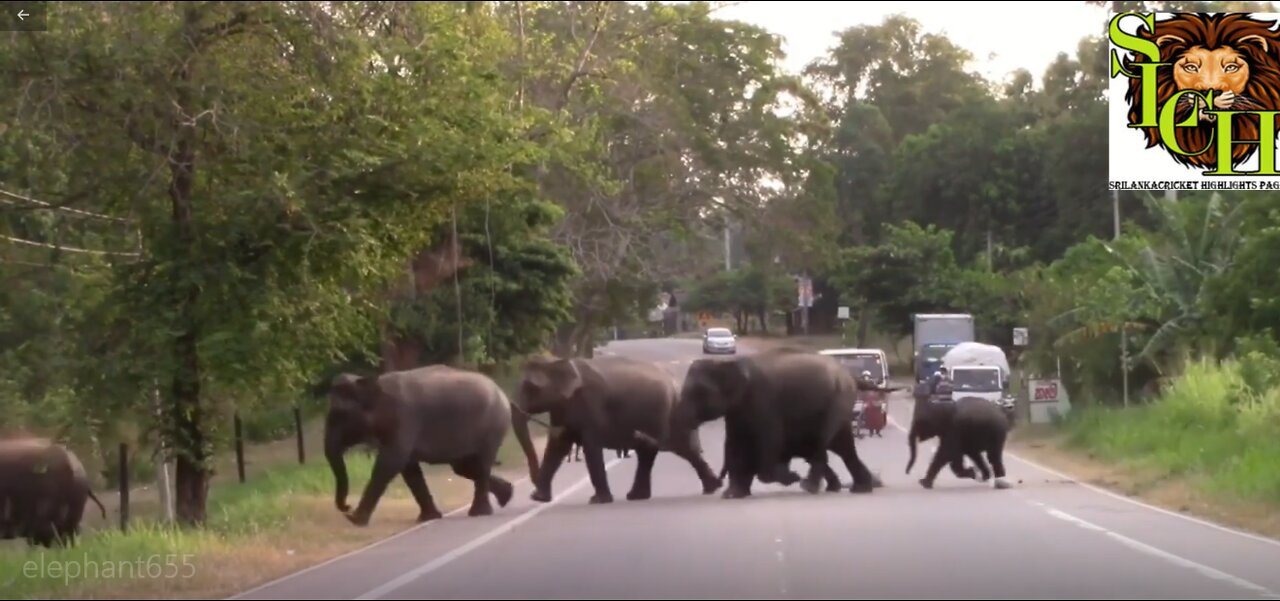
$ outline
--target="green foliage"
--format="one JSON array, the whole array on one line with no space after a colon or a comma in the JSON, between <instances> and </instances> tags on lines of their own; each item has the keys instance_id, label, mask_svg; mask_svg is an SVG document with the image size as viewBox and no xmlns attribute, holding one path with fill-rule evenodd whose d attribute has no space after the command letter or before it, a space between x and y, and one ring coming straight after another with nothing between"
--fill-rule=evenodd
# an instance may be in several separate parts
<instances>
[{"instance_id":1,"label":"green foliage","mask_svg":"<svg viewBox=\"0 0 1280 601\"><path fill-rule=\"evenodd\" d=\"M1187 476L1209 495L1274 504L1280 496L1280 476L1273 467L1280 458L1280 389L1271 382L1248 381L1257 376L1257 365L1250 367L1248 362L1261 360L1256 354L1247 360L1218 363L1206 360L1189 364L1185 373L1174 381L1156 402L1129 411L1091 408L1072 415L1065 424L1074 446L1091 452L1103 460L1152 472L1152 476ZM1275 369L1275 359L1268 357L1270 368Z\"/></svg>"}]
</instances>

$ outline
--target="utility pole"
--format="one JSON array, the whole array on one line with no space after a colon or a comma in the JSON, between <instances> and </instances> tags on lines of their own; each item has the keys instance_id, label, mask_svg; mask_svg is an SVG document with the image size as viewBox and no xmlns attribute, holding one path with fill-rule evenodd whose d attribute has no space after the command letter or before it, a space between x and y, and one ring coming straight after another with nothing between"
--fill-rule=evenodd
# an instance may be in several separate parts
<instances>
[{"instance_id":1,"label":"utility pole","mask_svg":"<svg viewBox=\"0 0 1280 601\"><path fill-rule=\"evenodd\" d=\"M1127 316L1122 316L1121 331L1121 357L1123 396L1123 406L1128 409L1129 403L1129 392L1128 375L1129 369L1127 351ZM1121 235L1120 213L1119 206L1119 197L1118 190L1113 190L1114 239L1118 241Z\"/></svg>"},{"instance_id":2,"label":"utility pole","mask_svg":"<svg viewBox=\"0 0 1280 601\"><path fill-rule=\"evenodd\" d=\"M726 214L724 229L724 255L725 271L732 271L731 256L731 240L730 219Z\"/></svg>"},{"instance_id":3,"label":"utility pole","mask_svg":"<svg viewBox=\"0 0 1280 601\"><path fill-rule=\"evenodd\" d=\"M993 271L993 260L992 256L993 252L993 246L992 231L989 224L987 231L987 256L988 270L989 272Z\"/></svg>"}]
</instances>

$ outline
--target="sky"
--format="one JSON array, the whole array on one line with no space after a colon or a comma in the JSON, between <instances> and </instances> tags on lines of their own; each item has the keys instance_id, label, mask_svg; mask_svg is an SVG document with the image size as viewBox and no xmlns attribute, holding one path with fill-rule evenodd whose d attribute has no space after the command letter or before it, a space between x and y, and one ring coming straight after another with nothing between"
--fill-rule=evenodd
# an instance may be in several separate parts
<instances>
[{"instance_id":1,"label":"sky","mask_svg":"<svg viewBox=\"0 0 1280 601\"><path fill-rule=\"evenodd\" d=\"M926 32L943 33L957 45L970 51L975 59L971 68L991 80L1004 81L1008 74L1019 68L1027 68L1038 80L1061 51L1073 56L1080 38L1101 33L1109 15L1106 9L1077 0L1033 5L990 2L883 2L747 1L715 11L718 16L758 25L784 37L785 68L797 73L809 62L823 55L836 41L835 33L853 26L878 24L891 14L902 13L919 21Z\"/></svg>"}]
</instances>

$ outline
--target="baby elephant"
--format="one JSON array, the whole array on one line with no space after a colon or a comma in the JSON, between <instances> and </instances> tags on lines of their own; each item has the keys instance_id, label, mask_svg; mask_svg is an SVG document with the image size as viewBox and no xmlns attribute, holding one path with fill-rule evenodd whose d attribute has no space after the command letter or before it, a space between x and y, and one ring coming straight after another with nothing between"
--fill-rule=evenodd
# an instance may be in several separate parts
<instances>
[{"instance_id":1,"label":"baby elephant","mask_svg":"<svg viewBox=\"0 0 1280 601\"><path fill-rule=\"evenodd\" d=\"M87 500L92 499L106 519L105 508L93 493L83 465L72 451L47 439L34 437L19 437L0 440L0 539L25 538L29 544L51 547L56 543L71 545L78 534Z\"/></svg>"}]
</instances>

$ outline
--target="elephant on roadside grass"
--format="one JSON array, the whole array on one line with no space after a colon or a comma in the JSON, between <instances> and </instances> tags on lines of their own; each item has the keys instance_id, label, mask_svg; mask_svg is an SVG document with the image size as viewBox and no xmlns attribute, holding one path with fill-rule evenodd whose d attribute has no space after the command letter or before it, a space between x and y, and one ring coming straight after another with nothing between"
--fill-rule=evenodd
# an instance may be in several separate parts
<instances>
[{"instance_id":1,"label":"elephant on roadside grass","mask_svg":"<svg viewBox=\"0 0 1280 601\"><path fill-rule=\"evenodd\" d=\"M344 374L335 377L329 393L330 405L325 424L325 454L336 479L335 504L354 525L365 526L391 479L401 476L420 507L419 523L442 517L427 486L420 463L451 465L455 473L474 482L474 495L469 516L492 515L491 493L502 507L513 497L513 484L491 473L501 446L512 427L527 459L531 477L538 472L538 459L525 420L512 418L520 413L496 382L482 374L442 365L436 365L366 377ZM371 444L377 452L371 476L354 513L347 504L348 480L343 454L354 445Z\"/></svg>"},{"instance_id":2,"label":"elephant on roadside grass","mask_svg":"<svg viewBox=\"0 0 1280 601\"><path fill-rule=\"evenodd\" d=\"M90 498L98 506L105 521L107 511L92 491L86 471L78 458L70 449L44 438L23 436L0 440L0 539L25 538L29 544L52 547L56 544L71 546L79 534L85 506Z\"/></svg>"},{"instance_id":3,"label":"elephant on roadside grass","mask_svg":"<svg viewBox=\"0 0 1280 601\"><path fill-rule=\"evenodd\" d=\"M593 504L613 502L602 454L604 449L634 449L637 459L636 474L627 500L643 500L651 497L651 474L658 452L670 451L691 464L702 484L704 495L713 492L722 485L701 455L701 446L696 432L672 432L671 419L679 401L678 389L672 376L656 364L622 357L602 357L593 359L533 359L526 364L517 402L530 415L549 413L554 431L548 435L542 466L534 480L535 490L530 497L537 502L550 502L555 474L575 443L580 444L595 493L589 501Z\"/></svg>"},{"instance_id":4,"label":"elephant on roadside grass","mask_svg":"<svg viewBox=\"0 0 1280 601\"><path fill-rule=\"evenodd\" d=\"M973 479L985 482L990 479L994 470L995 488L1006 489L1010 486L1005 479L1006 474L1003 459L1003 453L1008 434L1016 421L1011 403L999 404L986 399L970 396L953 400L936 400L926 399L923 403L918 399L911 429L908 433L910 456L906 471L909 474L916 458L917 442L937 436L939 440L938 448L921 483L926 488L932 488L938 474L944 465L950 465L952 471L958 478ZM976 465L977 472L963 465L966 456Z\"/></svg>"}]
</instances>

